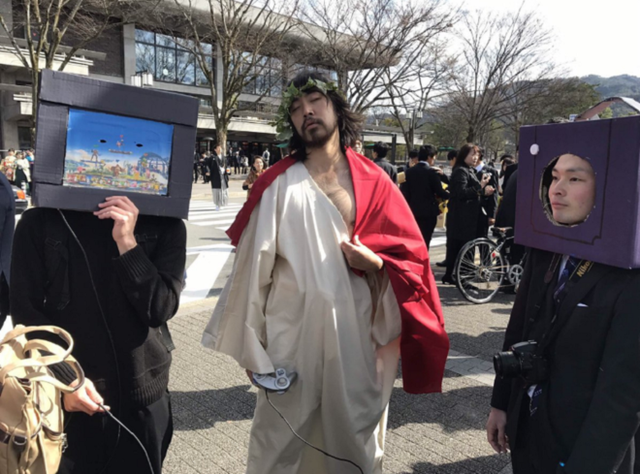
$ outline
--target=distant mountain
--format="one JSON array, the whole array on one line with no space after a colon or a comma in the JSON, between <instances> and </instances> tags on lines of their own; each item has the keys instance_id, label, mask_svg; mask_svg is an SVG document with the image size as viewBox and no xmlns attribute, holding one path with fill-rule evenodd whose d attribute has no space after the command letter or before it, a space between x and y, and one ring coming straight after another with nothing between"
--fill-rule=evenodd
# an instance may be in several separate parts
<instances>
[{"instance_id":1,"label":"distant mountain","mask_svg":"<svg viewBox=\"0 0 640 474\"><path fill-rule=\"evenodd\" d=\"M596 75L590 75L580 78L587 83L596 86L596 91L600 93L603 99L608 97L619 96L630 97L640 102L640 77L628 75L620 75L607 78Z\"/></svg>"}]
</instances>

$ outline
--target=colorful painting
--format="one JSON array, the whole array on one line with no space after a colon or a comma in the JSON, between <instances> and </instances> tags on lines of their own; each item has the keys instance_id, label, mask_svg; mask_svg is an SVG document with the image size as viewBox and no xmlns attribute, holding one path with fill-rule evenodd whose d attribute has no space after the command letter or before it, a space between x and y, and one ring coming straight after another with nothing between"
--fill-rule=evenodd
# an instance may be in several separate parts
<instances>
[{"instance_id":1,"label":"colorful painting","mask_svg":"<svg viewBox=\"0 0 640 474\"><path fill-rule=\"evenodd\" d=\"M67 186L109 189L116 191L121 190L158 195L167 195L173 136L173 126L153 121L87 111L69 108L69 116L63 185Z\"/></svg>"}]
</instances>

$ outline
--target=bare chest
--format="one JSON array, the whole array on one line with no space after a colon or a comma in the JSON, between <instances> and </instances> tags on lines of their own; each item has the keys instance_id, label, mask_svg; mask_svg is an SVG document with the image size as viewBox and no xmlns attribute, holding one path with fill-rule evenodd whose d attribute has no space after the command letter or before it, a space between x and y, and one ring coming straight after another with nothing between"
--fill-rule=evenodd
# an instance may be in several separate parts
<instances>
[{"instance_id":1,"label":"bare chest","mask_svg":"<svg viewBox=\"0 0 640 474\"><path fill-rule=\"evenodd\" d=\"M315 176L312 176L316 183L338 210L347 226L351 236L355 223L356 212L355 199L350 173L346 171L341 173L327 173Z\"/></svg>"}]
</instances>

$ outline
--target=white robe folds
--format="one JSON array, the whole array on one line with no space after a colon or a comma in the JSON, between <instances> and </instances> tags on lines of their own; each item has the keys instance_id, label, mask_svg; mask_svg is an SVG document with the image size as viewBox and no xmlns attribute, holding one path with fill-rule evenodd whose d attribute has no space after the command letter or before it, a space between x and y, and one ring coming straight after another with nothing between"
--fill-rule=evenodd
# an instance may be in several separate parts
<instances>
[{"instance_id":1,"label":"white robe folds","mask_svg":"<svg viewBox=\"0 0 640 474\"><path fill-rule=\"evenodd\" d=\"M401 324L399 307L386 273L361 278L350 271L339 244L349 239L348 230L339 211L316 184L302 163L296 163L271 184L254 210L238 246L234 267L203 336L203 345L234 357L242 367L258 373L271 373L278 367L297 374L297 378L285 395L270 394L272 401L302 437L331 454L357 463L366 474L381 473L387 408L397 370ZM251 431L247 474L316 474L359 473L355 467L326 457L306 446L294 436L284 422L267 402L264 392L260 390Z\"/></svg>"}]
</instances>

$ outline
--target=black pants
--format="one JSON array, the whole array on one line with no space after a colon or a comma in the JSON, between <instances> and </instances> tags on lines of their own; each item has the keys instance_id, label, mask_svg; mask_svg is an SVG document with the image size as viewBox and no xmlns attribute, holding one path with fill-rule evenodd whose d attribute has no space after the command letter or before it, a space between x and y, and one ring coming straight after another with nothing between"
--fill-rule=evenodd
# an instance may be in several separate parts
<instances>
[{"instance_id":1,"label":"black pants","mask_svg":"<svg viewBox=\"0 0 640 474\"><path fill-rule=\"evenodd\" d=\"M416 217L416 221L418 225L422 235L428 248L430 247L430 243L435 227L437 223L437 216L434 217L430 216L423 216L421 217Z\"/></svg>"},{"instance_id":2,"label":"black pants","mask_svg":"<svg viewBox=\"0 0 640 474\"><path fill-rule=\"evenodd\" d=\"M58 474L126 474L130 473L143 474L151 474L143 451L134 438L122 428L120 432L120 436L116 446L118 435L118 424L105 414L87 415L83 413L66 414L68 422L66 430L69 445L64 454ZM161 399L142 409L127 412L123 410L119 418L141 441L147 451L155 474L161 474L162 464L173 436L173 426L169 393L167 392ZM109 467L102 471L107 463Z\"/></svg>"}]
</instances>

